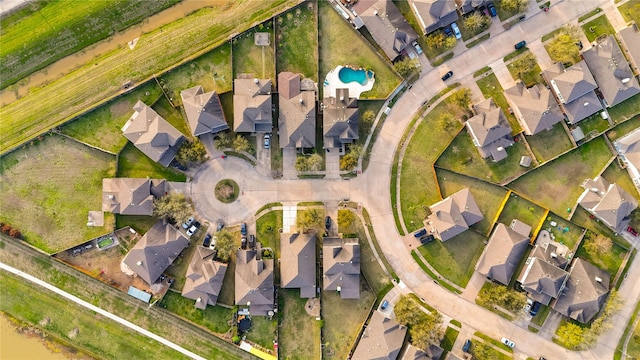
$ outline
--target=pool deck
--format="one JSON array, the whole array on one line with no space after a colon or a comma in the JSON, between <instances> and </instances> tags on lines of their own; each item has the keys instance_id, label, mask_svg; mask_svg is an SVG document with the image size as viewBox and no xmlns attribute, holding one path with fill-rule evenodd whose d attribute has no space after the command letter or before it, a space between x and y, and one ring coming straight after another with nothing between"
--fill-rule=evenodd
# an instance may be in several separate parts
<instances>
[{"instance_id":1,"label":"pool deck","mask_svg":"<svg viewBox=\"0 0 640 360\"><path fill-rule=\"evenodd\" d=\"M375 77L369 78L366 85L362 85L356 81L351 82L347 83L342 82L339 77L339 73L343 66L339 66L329 72L325 78L323 85L323 96L326 97L335 96L336 92L336 89L346 88L349 89L349 96L351 97L360 98L361 93L371 90L375 81Z\"/></svg>"}]
</instances>

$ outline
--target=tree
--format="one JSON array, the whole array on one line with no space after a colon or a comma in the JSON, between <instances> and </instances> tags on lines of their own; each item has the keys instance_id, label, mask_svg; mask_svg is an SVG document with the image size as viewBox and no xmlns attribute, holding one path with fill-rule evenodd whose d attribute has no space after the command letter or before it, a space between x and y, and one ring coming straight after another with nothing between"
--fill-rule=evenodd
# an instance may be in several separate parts
<instances>
[{"instance_id":1,"label":"tree","mask_svg":"<svg viewBox=\"0 0 640 360\"><path fill-rule=\"evenodd\" d=\"M393 65L394 69L404 78L407 78L414 74L417 70L416 63L412 60L407 58L407 59L402 60L397 62Z\"/></svg>"},{"instance_id":2,"label":"tree","mask_svg":"<svg viewBox=\"0 0 640 360\"><path fill-rule=\"evenodd\" d=\"M250 148L250 144L248 140L248 139L241 135L237 135L235 139L233 141L233 147L235 151L242 152L248 151Z\"/></svg>"},{"instance_id":3,"label":"tree","mask_svg":"<svg viewBox=\"0 0 640 360\"><path fill-rule=\"evenodd\" d=\"M522 74L528 73L534 69L536 65L536 60L531 52L527 52L527 53L519 57L511 63L511 67L518 73L518 77L522 78Z\"/></svg>"},{"instance_id":4,"label":"tree","mask_svg":"<svg viewBox=\"0 0 640 360\"><path fill-rule=\"evenodd\" d=\"M491 22L490 18L488 16L484 16L477 12L475 12L470 15L464 18L463 26L470 31L475 32L481 29L483 29L489 26Z\"/></svg>"},{"instance_id":5,"label":"tree","mask_svg":"<svg viewBox=\"0 0 640 360\"><path fill-rule=\"evenodd\" d=\"M338 225L340 229L351 229L352 224L354 223L356 219L355 216L352 211L348 210L344 209L346 210L339 210L338 213Z\"/></svg>"},{"instance_id":6,"label":"tree","mask_svg":"<svg viewBox=\"0 0 640 360\"><path fill-rule=\"evenodd\" d=\"M480 360L492 360L494 355L491 346L484 342L480 341L475 341L477 342L474 342L472 351L475 359Z\"/></svg>"},{"instance_id":7,"label":"tree","mask_svg":"<svg viewBox=\"0 0 640 360\"><path fill-rule=\"evenodd\" d=\"M584 329L576 324L569 321L566 321L561 324L557 331L557 334L561 342L567 347L571 349L579 349L584 340Z\"/></svg>"},{"instance_id":8,"label":"tree","mask_svg":"<svg viewBox=\"0 0 640 360\"><path fill-rule=\"evenodd\" d=\"M166 195L158 199L154 200L153 207L153 211L154 215L164 219L171 223L176 223L180 224L185 222L193 213L193 209L191 204L184 194L169 194L171 195Z\"/></svg>"},{"instance_id":9,"label":"tree","mask_svg":"<svg viewBox=\"0 0 640 360\"><path fill-rule=\"evenodd\" d=\"M575 63L579 58L579 51L576 44L579 40L576 26L566 26L550 41L546 47L552 60L564 63Z\"/></svg>"},{"instance_id":10,"label":"tree","mask_svg":"<svg viewBox=\"0 0 640 360\"><path fill-rule=\"evenodd\" d=\"M355 159L359 158L359 157L362 152L362 146L358 144L350 144L349 147L349 152Z\"/></svg>"},{"instance_id":11,"label":"tree","mask_svg":"<svg viewBox=\"0 0 640 360\"><path fill-rule=\"evenodd\" d=\"M583 246L586 252L590 255L597 258L600 255L604 254L610 251L613 245L611 240L607 237L600 235L595 235L595 239L591 236L584 242Z\"/></svg>"},{"instance_id":12,"label":"tree","mask_svg":"<svg viewBox=\"0 0 640 360\"><path fill-rule=\"evenodd\" d=\"M394 308L394 312L396 316L396 320L401 324L407 326L411 326L418 323L420 320L420 314L423 314L417 305L415 301L406 295L402 295L395 305Z\"/></svg>"},{"instance_id":13,"label":"tree","mask_svg":"<svg viewBox=\"0 0 640 360\"><path fill-rule=\"evenodd\" d=\"M340 161L340 169L342 170L349 171L354 169L357 165L358 161L357 157L353 157L351 153L350 153L343 156Z\"/></svg>"},{"instance_id":14,"label":"tree","mask_svg":"<svg viewBox=\"0 0 640 360\"><path fill-rule=\"evenodd\" d=\"M315 153L310 156L306 159L308 169L312 171L317 171L321 170L324 162L324 160L322 156L316 153Z\"/></svg>"},{"instance_id":15,"label":"tree","mask_svg":"<svg viewBox=\"0 0 640 360\"><path fill-rule=\"evenodd\" d=\"M299 231L305 232L314 231L321 232L324 228L324 210L317 208L312 208L304 210L297 212L297 226Z\"/></svg>"},{"instance_id":16,"label":"tree","mask_svg":"<svg viewBox=\"0 0 640 360\"><path fill-rule=\"evenodd\" d=\"M427 350L430 344L439 344L444 334L444 329L442 325L442 318L440 314L436 313L433 315L428 315L419 310L422 315L419 322L411 326L409 330L412 339L413 345L423 350Z\"/></svg>"},{"instance_id":17,"label":"tree","mask_svg":"<svg viewBox=\"0 0 640 360\"><path fill-rule=\"evenodd\" d=\"M438 49L444 46L445 44L446 37L444 33L440 31L436 31L426 37L426 44L431 48Z\"/></svg>"},{"instance_id":18,"label":"tree","mask_svg":"<svg viewBox=\"0 0 640 360\"><path fill-rule=\"evenodd\" d=\"M463 110L468 111L469 107L471 103L471 90L468 88L464 88L457 91L450 96L451 102L456 105Z\"/></svg>"},{"instance_id":19,"label":"tree","mask_svg":"<svg viewBox=\"0 0 640 360\"><path fill-rule=\"evenodd\" d=\"M302 156L298 156L296 159L295 168L297 171L308 171L309 169L308 163L306 157Z\"/></svg>"},{"instance_id":20,"label":"tree","mask_svg":"<svg viewBox=\"0 0 640 360\"><path fill-rule=\"evenodd\" d=\"M215 248L218 250L217 254L218 258L224 262L229 262L231 259L233 254L237 248L237 245L233 236L230 232L224 229L216 234L217 239L216 240Z\"/></svg>"},{"instance_id":21,"label":"tree","mask_svg":"<svg viewBox=\"0 0 640 360\"><path fill-rule=\"evenodd\" d=\"M457 44L457 40L456 38L452 36L447 36L444 42L444 48L446 49L450 49L454 48Z\"/></svg>"},{"instance_id":22,"label":"tree","mask_svg":"<svg viewBox=\"0 0 640 360\"><path fill-rule=\"evenodd\" d=\"M503 9L509 11L515 11L519 13L525 12L527 9L529 4L528 0L501 0L500 4Z\"/></svg>"},{"instance_id":23,"label":"tree","mask_svg":"<svg viewBox=\"0 0 640 360\"><path fill-rule=\"evenodd\" d=\"M207 160L207 153L203 143L197 138L193 141L185 141L181 146L176 155L176 160L182 165L186 166L192 163L200 164Z\"/></svg>"},{"instance_id":24,"label":"tree","mask_svg":"<svg viewBox=\"0 0 640 360\"><path fill-rule=\"evenodd\" d=\"M366 110L361 116L361 121L365 123L371 123L374 121L375 117L375 113L371 110Z\"/></svg>"},{"instance_id":25,"label":"tree","mask_svg":"<svg viewBox=\"0 0 640 360\"><path fill-rule=\"evenodd\" d=\"M231 136L227 133L219 133L215 143L216 143L216 148L219 149L223 149L231 147L232 143L232 141Z\"/></svg>"},{"instance_id":26,"label":"tree","mask_svg":"<svg viewBox=\"0 0 640 360\"><path fill-rule=\"evenodd\" d=\"M455 128L455 123L456 121L454 117L449 113L444 112L439 115L437 122L439 127L444 130L448 133L451 133Z\"/></svg>"}]
</instances>

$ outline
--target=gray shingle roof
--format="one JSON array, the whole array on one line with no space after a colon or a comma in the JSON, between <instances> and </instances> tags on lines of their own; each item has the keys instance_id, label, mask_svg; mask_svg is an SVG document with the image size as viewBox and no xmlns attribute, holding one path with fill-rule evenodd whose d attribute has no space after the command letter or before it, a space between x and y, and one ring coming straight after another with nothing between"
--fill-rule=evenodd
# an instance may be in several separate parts
<instances>
[{"instance_id":1,"label":"gray shingle roof","mask_svg":"<svg viewBox=\"0 0 640 360\"><path fill-rule=\"evenodd\" d=\"M401 360L440 360L445 350L440 347L435 345L431 345L424 351L410 344L409 344Z\"/></svg>"},{"instance_id":2,"label":"gray shingle roof","mask_svg":"<svg viewBox=\"0 0 640 360\"><path fill-rule=\"evenodd\" d=\"M342 89L336 89L336 93L324 98L323 118L324 148L339 147L346 143L350 143L359 138L358 132L359 122L359 112L356 98L349 97L349 92L347 88Z\"/></svg>"},{"instance_id":3,"label":"gray shingle roof","mask_svg":"<svg viewBox=\"0 0 640 360\"><path fill-rule=\"evenodd\" d=\"M517 280L522 284L523 289L529 293L531 298L547 306L552 298L557 298L564 286L568 278L569 273L562 269L535 256L529 257Z\"/></svg>"},{"instance_id":4,"label":"gray shingle roof","mask_svg":"<svg viewBox=\"0 0 640 360\"><path fill-rule=\"evenodd\" d=\"M434 236L443 241L445 241L465 231L472 225L483 219L483 216L469 190L465 188L457 192L435 204L430 207L431 215L425 219L425 226L433 232Z\"/></svg>"},{"instance_id":5,"label":"gray shingle roof","mask_svg":"<svg viewBox=\"0 0 640 360\"><path fill-rule=\"evenodd\" d=\"M619 154L619 155L623 156L625 161L637 170L640 170L640 127L624 136L618 139L614 143L614 145Z\"/></svg>"},{"instance_id":6,"label":"gray shingle roof","mask_svg":"<svg viewBox=\"0 0 640 360\"><path fill-rule=\"evenodd\" d=\"M562 314L582 323L587 323L593 319L603 305L609 290L610 274L579 258L576 258L573 265L570 270L569 279L559 298L552 304L552 308Z\"/></svg>"},{"instance_id":7,"label":"gray shingle roof","mask_svg":"<svg viewBox=\"0 0 640 360\"><path fill-rule=\"evenodd\" d=\"M620 232L625 228L629 221L628 215L637 208L638 204L637 200L618 185L616 184L611 184L602 177L596 177L594 180L586 179L582 186L585 190L578 200L579 204L594 215L614 231Z\"/></svg>"},{"instance_id":8,"label":"gray shingle roof","mask_svg":"<svg viewBox=\"0 0 640 360\"><path fill-rule=\"evenodd\" d=\"M590 116L603 109L603 107L599 99L594 91L590 91L570 103L561 105L569 121L573 124L585 119Z\"/></svg>"},{"instance_id":9,"label":"gray shingle roof","mask_svg":"<svg viewBox=\"0 0 640 360\"><path fill-rule=\"evenodd\" d=\"M299 288L301 298L311 298L316 296L316 236L312 233L284 233L280 235L280 258L281 286L284 288Z\"/></svg>"},{"instance_id":10,"label":"gray shingle roof","mask_svg":"<svg viewBox=\"0 0 640 360\"><path fill-rule=\"evenodd\" d=\"M235 304L244 306L250 303L250 313L254 315L267 315L274 307L274 282L273 277L274 263L274 259L262 259L259 252L262 250L258 246L258 249L244 250L240 249L236 251L235 293Z\"/></svg>"},{"instance_id":11,"label":"gray shingle roof","mask_svg":"<svg viewBox=\"0 0 640 360\"><path fill-rule=\"evenodd\" d=\"M151 216L153 213L153 201L154 197L151 193L151 180L138 178L103 178L102 210L116 214L129 215L146 215Z\"/></svg>"},{"instance_id":12,"label":"gray shingle roof","mask_svg":"<svg viewBox=\"0 0 640 360\"><path fill-rule=\"evenodd\" d=\"M285 92L279 92L279 139L280 147L310 148L315 146L316 114L315 92L307 90L300 91L300 76L289 72L283 72L278 75L278 84L284 84Z\"/></svg>"},{"instance_id":13,"label":"gray shingle roof","mask_svg":"<svg viewBox=\"0 0 640 360\"><path fill-rule=\"evenodd\" d=\"M520 261L527 250L529 242L529 238L528 234L521 234L501 223L498 223L477 265L477 271L482 274L503 284L508 285Z\"/></svg>"},{"instance_id":14,"label":"gray shingle roof","mask_svg":"<svg viewBox=\"0 0 640 360\"><path fill-rule=\"evenodd\" d=\"M393 360L397 359L404 342L407 331L406 327L387 317L378 311L374 311L360 339L351 359L356 360Z\"/></svg>"},{"instance_id":15,"label":"gray shingle roof","mask_svg":"<svg viewBox=\"0 0 640 360\"><path fill-rule=\"evenodd\" d=\"M229 129L218 94L214 91L205 93L200 85L181 91L181 96L188 123L194 136L198 136L207 133L215 133Z\"/></svg>"},{"instance_id":16,"label":"gray shingle roof","mask_svg":"<svg viewBox=\"0 0 640 360\"><path fill-rule=\"evenodd\" d=\"M596 82L584 61L580 61L572 66L565 69L561 63L556 63L551 67L543 72L548 79L548 82L562 103L569 103L597 88Z\"/></svg>"},{"instance_id":17,"label":"gray shingle roof","mask_svg":"<svg viewBox=\"0 0 640 360\"><path fill-rule=\"evenodd\" d=\"M551 91L544 86L540 84L527 89L522 81L518 81L515 86L505 90L505 94L510 103L517 118L524 129L526 135L534 135L542 131L551 127L564 119L564 117Z\"/></svg>"},{"instance_id":18,"label":"gray shingle roof","mask_svg":"<svg viewBox=\"0 0 640 360\"><path fill-rule=\"evenodd\" d=\"M458 19L455 2L450 0L411 0L410 3L412 9L425 33L429 33L440 28L448 25L454 22Z\"/></svg>"},{"instance_id":19,"label":"gray shingle roof","mask_svg":"<svg viewBox=\"0 0 640 360\"><path fill-rule=\"evenodd\" d=\"M628 50L627 54L630 58L630 63L635 63L636 69L640 66L640 46L637 45L640 44L640 33L638 30L638 23L633 26L627 27L619 32L619 35Z\"/></svg>"},{"instance_id":20,"label":"gray shingle roof","mask_svg":"<svg viewBox=\"0 0 640 360\"><path fill-rule=\"evenodd\" d=\"M272 83L270 79L256 79L240 78L234 80L234 94L233 98L234 110L234 131L239 132L270 132L272 128L272 102L271 91Z\"/></svg>"},{"instance_id":21,"label":"gray shingle roof","mask_svg":"<svg viewBox=\"0 0 640 360\"><path fill-rule=\"evenodd\" d=\"M351 238L345 239L330 237L323 238L323 289L331 291L340 289L340 294L343 299L359 298L360 282L360 249L358 239Z\"/></svg>"},{"instance_id":22,"label":"gray shingle roof","mask_svg":"<svg viewBox=\"0 0 640 360\"><path fill-rule=\"evenodd\" d=\"M466 126L473 141L476 147L483 158L492 157L494 161L498 161L506 157L505 147L511 146L513 142L510 134L512 130L501 108L497 107L491 98L489 98L474 106L477 114L466 122Z\"/></svg>"},{"instance_id":23,"label":"gray shingle roof","mask_svg":"<svg viewBox=\"0 0 640 360\"><path fill-rule=\"evenodd\" d=\"M186 281L182 291L182 296L196 300L195 307L203 310L208 305L216 305L223 281L228 265L217 261L213 259L214 249L197 246L195 252L187 269L186 277Z\"/></svg>"}]
</instances>

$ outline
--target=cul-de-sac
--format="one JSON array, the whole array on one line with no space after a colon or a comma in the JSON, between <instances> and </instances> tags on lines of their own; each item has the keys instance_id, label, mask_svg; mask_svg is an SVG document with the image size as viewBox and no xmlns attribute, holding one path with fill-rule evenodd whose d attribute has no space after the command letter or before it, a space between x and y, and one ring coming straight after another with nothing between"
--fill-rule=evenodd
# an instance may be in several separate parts
<instances>
[{"instance_id":1,"label":"cul-de-sac","mask_svg":"<svg viewBox=\"0 0 640 360\"><path fill-rule=\"evenodd\" d=\"M508 360L632 360L640 357L640 160L640 0L0 0L0 359L209 359Z\"/></svg>"}]
</instances>

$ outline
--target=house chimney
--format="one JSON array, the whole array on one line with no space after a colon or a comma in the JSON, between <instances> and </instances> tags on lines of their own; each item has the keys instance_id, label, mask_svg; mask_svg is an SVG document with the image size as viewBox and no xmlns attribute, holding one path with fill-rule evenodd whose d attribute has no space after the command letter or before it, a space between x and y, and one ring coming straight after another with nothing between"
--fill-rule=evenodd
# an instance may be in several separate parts
<instances>
[{"instance_id":1,"label":"house chimney","mask_svg":"<svg viewBox=\"0 0 640 360\"><path fill-rule=\"evenodd\" d=\"M550 254L551 258L557 258L557 254L554 252L553 252Z\"/></svg>"},{"instance_id":2,"label":"house chimney","mask_svg":"<svg viewBox=\"0 0 640 360\"><path fill-rule=\"evenodd\" d=\"M602 278L596 276L595 279L596 282L602 283L603 279L602 281Z\"/></svg>"},{"instance_id":3,"label":"house chimney","mask_svg":"<svg viewBox=\"0 0 640 360\"><path fill-rule=\"evenodd\" d=\"M255 78L254 77L254 82L255 84L259 84L259 79Z\"/></svg>"}]
</instances>

